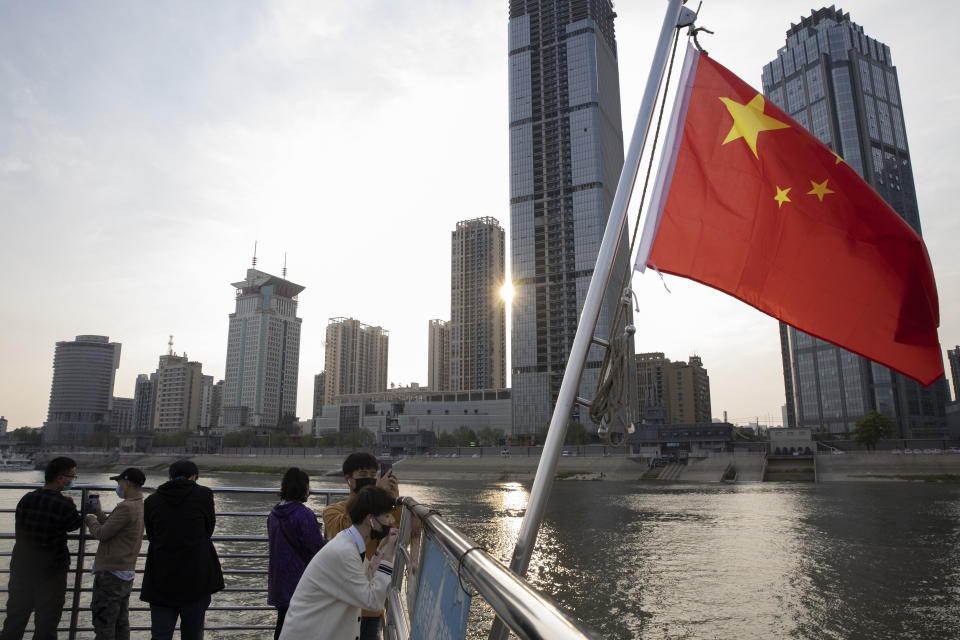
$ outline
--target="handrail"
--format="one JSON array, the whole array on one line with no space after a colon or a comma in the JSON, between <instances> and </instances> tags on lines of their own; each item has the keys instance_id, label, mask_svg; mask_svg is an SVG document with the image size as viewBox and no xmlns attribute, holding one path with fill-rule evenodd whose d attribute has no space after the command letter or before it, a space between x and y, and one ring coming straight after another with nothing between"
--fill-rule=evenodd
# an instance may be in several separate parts
<instances>
[{"instance_id":1,"label":"handrail","mask_svg":"<svg viewBox=\"0 0 960 640\"><path fill-rule=\"evenodd\" d=\"M524 640L547 638L554 640L586 640L599 637L582 623L567 614L547 596L533 589L528 583L508 569L470 539L445 522L439 514L409 497L401 499L405 510L400 534L411 513L421 522L423 535L436 543L449 560L457 566L460 579L474 588L512 632ZM410 627L402 607L392 607L388 609L390 637L395 639L409 637L393 632L392 627L402 630ZM399 589L391 589L390 598L391 605L400 603ZM409 609L416 612L416 593ZM396 579L393 586L399 586Z\"/></svg>"},{"instance_id":2,"label":"handrail","mask_svg":"<svg viewBox=\"0 0 960 640\"><path fill-rule=\"evenodd\" d=\"M77 543L77 550L71 554L75 561L69 571L74 577L63 612L70 612L68 626L59 628L58 633L66 633L69 640L75 640L79 632L93 632L94 627L80 625L80 614L90 608L80 606L81 594L92 593L92 587L83 586L85 559L95 554L87 550L86 543L91 539L86 533L86 528L82 525L78 533L67 534L68 541ZM256 494L277 495L278 488L216 487L208 487L216 494ZM250 542L264 544L268 541L267 535L244 535L216 534L210 537L215 542ZM207 625L204 630L210 631L273 630L273 625L241 624ZM265 601L260 605L224 605L212 604L207 611L273 611L274 607L266 605ZM97 491L114 491L116 484L90 484L76 485L81 495L80 509L84 512L89 492ZM251 559L262 560L270 557L268 553L228 552L217 555L222 559ZM333 496L346 496L349 492L345 489L311 489L310 495L326 497L325 504L329 505ZM224 575L248 576L261 576L267 573L266 569L245 569L223 568ZM0 490L32 490L42 487L42 483L0 483ZM266 587L233 586L224 588L221 593L266 593ZM230 512L216 512L216 517L267 517L268 512ZM0 540L15 540L15 532L0 531ZM150 610L148 606L129 606L129 611L146 612ZM131 631L150 631L150 626L131 625ZM0 514L14 514L16 509L0 509ZM135 569L138 583L144 569ZM10 557L12 552L0 552L0 557ZM157 487L148 485L144 488L150 492ZM140 592L141 588L135 584L132 592ZM0 569L0 575L9 573L9 569ZM143 558L148 554L142 550L138 557ZM7 584L0 591L7 592ZM144 535L144 540L149 543L148 537Z\"/></svg>"},{"instance_id":3,"label":"handrail","mask_svg":"<svg viewBox=\"0 0 960 640\"><path fill-rule=\"evenodd\" d=\"M407 542L416 519L422 525L420 545L398 545L394 560L394 570L388 595L387 622L384 629L385 637L394 640L409 640L417 604L417 581L422 549L428 540L433 541L452 566L456 567L462 584L473 588L491 607L498 617L521 639L548 638L559 640L583 640L599 637L556 605L550 598L538 592L448 523L436 512L410 498L404 498L399 538ZM206 623L205 631L270 631L274 625L243 624L242 613L273 611L274 607L267 605L264 597L255 604L239 605L235 601L218 599L218 594L266 594L265 560L270 556L261 549L247 552L233 548L217 555L222 559L256 560L256 564L246 564L236 568L225 562L223 574L247 581L229 586L215 595L208 612L232 612L221 624ZM70 553L76 560L70 570L74 578L64 610L67 625L57 630L72 640L80 633L86 634L95 630L89 624L89 595L93 589L84 585L84 559L94 554L85 546L90 537L75 533L67 537L77 548ZM211 536L218 543L230 542L267 544L267 535L224 534ZM277 490L269 488L209 487L216 493L276 495ZM113 484L88 484L75 487L81 492L83 506L90 491L115 489ZM31 490L43 486L38 483L0 483L0 490ZM333 496L346 496L347 490L311 490L312 495L325 496L327 505ZM267 517L265 512L230 512L216 513L220 517L245 518L256 515ZM132 602L129 610L140 615L150 610L144 603ZM133 592L139 593L143 569L137 568ZM15 540L15 533L0 530L0 540ZM133 623L130 631L149 631L149 626ZM11 552L0 552L0 557L11 556ZM4 508L0 513L10 514L13 510ZM9 570L0 570L0 575L9 574ZM138 557L146 557L143 549Z\"/></svg>"}]
</instances>

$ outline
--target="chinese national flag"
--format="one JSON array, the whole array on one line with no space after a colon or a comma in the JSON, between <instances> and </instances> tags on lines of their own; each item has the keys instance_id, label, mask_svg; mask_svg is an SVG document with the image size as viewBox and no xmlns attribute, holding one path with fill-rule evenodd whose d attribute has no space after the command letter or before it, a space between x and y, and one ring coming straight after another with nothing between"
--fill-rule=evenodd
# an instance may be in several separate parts
<instances>
[{"instance_id":1,"label":"chinese national flag","mask_svg":"<svg viewBox=\"0 0 960 640\"><path fill-rule=\"evenodd\" d=\"M646 265L717 288L798 329L889 367L927 385L944 375L937 331L939 324L938 297L928 253L920 236L842 159L755 90L707 56L691 50L688 55L635 267L642 271Z\"/></svg>"}]
</instances>

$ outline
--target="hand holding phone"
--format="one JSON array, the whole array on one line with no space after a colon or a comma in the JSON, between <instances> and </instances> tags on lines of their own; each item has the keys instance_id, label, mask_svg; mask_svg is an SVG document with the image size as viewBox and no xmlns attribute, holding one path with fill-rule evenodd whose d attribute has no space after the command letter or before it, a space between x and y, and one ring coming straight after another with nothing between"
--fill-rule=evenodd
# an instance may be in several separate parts
<instances>
[{"instance_id":1,"label":"hand holding phone","mask_svg":"<svg viewBox=\"0 0 960 640\"><path fill-rule=\"evenodd\" d=\"M89 494L87 501L87 513L96 514L100 513L101 511L99 496L98 494Z\"/></svg>"}]
</instances>

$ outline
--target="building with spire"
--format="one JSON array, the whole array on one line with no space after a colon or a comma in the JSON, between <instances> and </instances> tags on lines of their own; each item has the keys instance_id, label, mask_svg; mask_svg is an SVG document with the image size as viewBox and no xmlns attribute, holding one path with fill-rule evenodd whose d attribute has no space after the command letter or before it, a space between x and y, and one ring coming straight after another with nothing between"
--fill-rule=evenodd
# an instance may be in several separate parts
<instances>
[{"instance_id":1,"label":"building with spire","mask_svg":"<svg viewBox=\"0 0 960 640\"><path fill-rule=\"evenodd\" d=\"M921 228L897 72L888 46L871 37L845 13L831 6L814 12L789 28L785 44L762 70L763 94L826 144L865 179L919 235ZM944 378L926 388L899 373L781 323L780 328L788 426L840 433L854 430L855 422L875 409L897 422L900 437L943 437L946 428L945 409L948 392Z\"/></svg>"},{"instance_id":2,"label":"building with spire","mask_svg":"<svg viewBox=\"0 0 960 640\"><path fill-rule=\"evenodd\" d=\"M514 433L532 433L549 424L593 271L622 166L623 151L614 9L611 0L510 0L509 5L509 88L511 276L514 292L512 312L511 373ZM595 391L604 353L594 345L589 352L578 395L590 399ZM607 339L623 285L613 281L607 292L595 334ZM626 239L624 235L613 273L618 279L629 272ZM578 407L574 408L573 419L581 420Z\"/></svg>"},{"instance_id":3,"label":"building with spire","mask_svg":"<svg viewBox=\"0 0 960 640\"><path fill-rule=\"evenodd\" d=\"M271 428L296 415L297 390L301 326L301 318L297 317L297 297L305 288L286 279L276 276L251 267L243 280L232 283L236 292L234 313L230 314L221 417L224 433L247 428Z\"/></svg>"}]
</instances>

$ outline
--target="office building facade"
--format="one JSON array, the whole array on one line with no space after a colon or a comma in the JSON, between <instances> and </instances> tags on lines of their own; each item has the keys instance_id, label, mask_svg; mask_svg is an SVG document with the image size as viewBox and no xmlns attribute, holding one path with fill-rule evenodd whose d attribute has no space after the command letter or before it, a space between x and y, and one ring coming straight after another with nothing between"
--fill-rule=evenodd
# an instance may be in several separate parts
<instances>
[{"instance_id":1,"label":"office building facade","mask_svg":"<svg viewBox=\"0 0 960 640\"><path fill-rule=\"evenodd\" d=\"M431 319L428 326L428 377L427 388L436 391L450 390L450 331L449 322L441 319Z\"/></svg>"},{"instance_id":2,"label":"office building facade","mask_svg":"<svg viewBox=\"0 0 960 640\"><path fill-rule=\"evenodd\" d=\"M109 431L115 376L120 360L121 344L109 341L108 336L90 335L80 335L73 341L57 342L54 355L53 374L47 420L44 426L43 442L74 443L80 445L87 436Z\"/></svg>"},{"instance_id":3,"label":"office building facade","mask_svg":"<svg viewBox=\"0 0 960 640\"><path fill-rule=\"evenodd\" d=\"M230 316L223 394L223 424L224 433L250 427L273 427L281 423L285 416L296 416L296 406L301 327L302 320L297 316L297 297L306 287L250 267L244 280L232 284L236 290L236 309Z\"/></svg>"},{"instance_id":4,"label":"office building facade","mask_svg":"<svg viewBox=\"0 0 960 640\"><path fill-rule=\"evenodd\" d=\"M851 21L849 14L831 7L817 10L787 30L786 45L778 51L777 57L762 69L763 94L826 144L867 181L919 235L921 228L897 75L889 47L865 34L863 28ZM944 378L926 388L894 371L783 324L780 328L788 426L840 433L854 430L856 421L875 409L896 421L900 437L938 437L944 433L947 389Z\"/></svg>"},{"instance_id":5,"label":"office building facade","mask_svg":"<svg viewBox=\"0 0 960 640\"><path fill-rule=\"evenodd\" d=\"M648 424L675 424L710 423L712 419L709 376L699 356L691 356L687 362L671 361L660 352L636 354L637 384L641 421Z\"/></svg>"},{"instance_id":6,"label":"office building facade","mask_svg":"<svg viewBox=\"0 0 960 640\"><path fill-rule=\"evenodd\" d=\"M312 418L316 418L321 414L325 401L325 385L326 375L324 371L314 376L313 401Z\"/></svg>"},{"instance_id":7,"label":"office building facade","mask_svg":"<svg viewBox=\"0 0 960 640\"><path fill-rule=\"evenodd\" d=\"M168 434L180 431L201 432L203 415L203 383L202 364L198 362L190 362L186 355L180 356L172 353L160 356L158 367L154 378L155 390L152 424L153 431L162 434Z\"/></svg>"},{"instance_id":8,"label":"office building facade","mask_svg":"<svg viewBox=\"0 0 960 640\"><path fill-rule=\"evenodd\" d=\"M353 318L336 317L329 320L326 331L325 368L325 390L324 395L327 402L337 395L383 391L387 386L387 377L389 334L383 327L367 325Z\"/></svg>"},{"instance_id":9,"label":"office building facade","mask_svg":"<svg viewBox=\"0 0 960 640\"><path fill-rule=\"evenodd\" d=\"M130 433L133 429L135 406L135 398L112 397L110 431L114 433Z\"/></svg>"},{"instance_id":10,"label":"office building facade","mask_svg":"<svg viewBox=\"0 0 960 640\"><path fill-rule=\"evenodd\" d=\"M506 349L505 344L505 306L501 291L505 281L505 235L496 218L484 217L457 223L451 239L451 319L449 323L450 357L450 389L455 391L488 388L500 388L505 386Z\"/></svg>"},{"instance_id":11,"label":"office building facade","mask_svg":"<svg viewBox=\"0 0 960 640\"><path fill-rule=\"evenodd\" d=\"M614 31L614 12L611 0L511 0L509 7L509 85L511 278L513 282L511 353L512 422L515 433L533 433L549 424L594 267L623 162L617 53ZM622 238L613 282L607 291L595 334L607 338L628 269L626 237ZM578 395L591 399L596 388L604 352L594 345L589 352ZM588 418L575 406L572 418L588 424Z\"/></svg>"},{"instance_id":12,"label":"office building facade","mask_svg":"<svg viewBox=\"0 0 960 640\"><path fill-rule=\"evenodd\" d=\"M156 375L138 374L135 384L133 424L132 429L135 432L146 432L151 430L152 426L154 395L154 388L153 379Z\"/></svg>"},{"instance_id":13,"label":"office building facade","mask_svg":"<svg viewBox=\"0 0 960 640\"><path fill-rule=\"evenodd\" d=\"M960 376L960 346L955 346L955 348L947 351L950 369L953 392L953 401L960 401L960 378L957 377Z\"/></svg>"}]
</instances>

